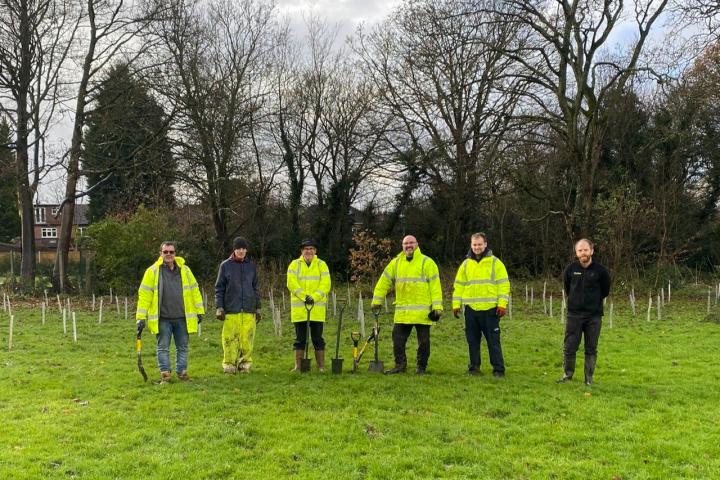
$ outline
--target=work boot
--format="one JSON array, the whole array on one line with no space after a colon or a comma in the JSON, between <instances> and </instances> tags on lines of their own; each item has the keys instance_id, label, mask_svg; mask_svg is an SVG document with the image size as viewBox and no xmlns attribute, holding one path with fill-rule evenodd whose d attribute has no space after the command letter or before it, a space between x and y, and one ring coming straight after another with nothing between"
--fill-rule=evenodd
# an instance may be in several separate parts
<instances>
[{"instance_id":1,"label":"work boot","mask_svg":"<svg viewBox=\"0 0 720 480\"><path fill-rule=\"evenodd\" d=\"M387 375L392 374L406 373L406 364L396 364L393 368L385 371L383 373Z\"/></svg>"},{"instance_id":2,"label":"work boot","mask_svg":"<svg viewBox=\"0 0 720 480\"><path fill-rule=\"evenodd\" d=\"M317 364L319 372L325 372L325 351L323 350L316 350L315 353L315 357Z\"/></svg>"},{"instance_id":3,"label":"work boot","mask_svg":"<svg viewBox=\"0 0 720 480\"><path fill-rule=\"evenodd\" d=\"M302 349L298 349L300 350L295 350L295 363L294 368L291 369L292 372L300 372L301 364L302 359L303 361L304 354L304 350Z\"/></svg>"},{"instance_id":4,"label":"work boot","mask_svg":"<svg viewBox=\"0 0 720 480\"><path fill-rule=\"evenodd\" d=\"M231 365L224 365L223 368L223 373L228 374L235 374L236 372L237 371L235 366Z\"/></svg>"},{"instance_id":5,"label":"work boot","mask_svg":"<svg viewBox=\"0 0 720 480\"><path fill-rule=\"evenodd\" d=\"M557 380L557 383L564 383L571 380L574 374L575 366L575 357L574 355L571 357L567 355L563 355L563 368L564 372L563 377Z\"/></svg>"},{"instance_id":6,"label":"work boot","mask_svg":"<svg viewBox=\"0 0 720 480\"><path fill-rule=\"evenodd\" d=\"M500 371L493 371L493 376L496 378L503 378L505 377L505 373Z\"/></svg>"},{"instance_id":7,"label":"work boot","mask_svg":"<svg viewBox=\"0 0 720 480\"><path fill-rule=\"evenodd\" d=\"M178 378L178 379L182 381L189 381L190 379L189 374L188 376L187 370L184 370L176 374Z\"/></svg>"},{"instance_id":8,"label":"work boot","mask_svg":"<svg viewBox=\"0 0 720 480\"><path fill-rule=\"evenodd\" d=\"M423 375L427 372L426 371L425 367L422 367L418 366L415 371L416 375Z\"/></svg>"},{"instance_id":9,"label":"work boot","mask_svg":"<svg viewBox=\"0 0 720 480\"><path fill-rule=\"evenodd\" d=\"M243 362L238 365L238 370L243 373L250 373L251 369L252 363L248 362Z\"/></svg>"},{"instance_id":10,"label":"work boot","mask_svg":"<svg viewBox=\"0 0 720 480\"><path fill-rule=\"evenodd\" d=\"M161 371L161 375L160 379L159 384L166 384L170 383L171 379L171 372L169 371Z\"/></svg>"},{"instance_id":11,"label":"work boot","mask_svg":"<svg viewBox=\"0 0 720 480\"><path fill-rule=\"evenodd\" d=\"M585 385L590 386L593 384L593 376L595 368L596 362L596 355L585 355L584 374L585 372Z\"/></svg>"}]
</instances>

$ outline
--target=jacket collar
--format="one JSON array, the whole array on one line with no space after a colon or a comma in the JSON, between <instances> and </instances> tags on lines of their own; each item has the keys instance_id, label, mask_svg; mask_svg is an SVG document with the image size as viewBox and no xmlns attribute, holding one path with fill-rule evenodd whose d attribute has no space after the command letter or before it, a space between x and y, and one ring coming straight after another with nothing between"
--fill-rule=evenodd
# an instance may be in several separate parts
<instances>
[{"instance_id":1,"label":"jacket collar","mask_svg":"<svg viewBox=\"0 0 720 480\"><path fill-rule=\"evenodd\" d=\"M479 257L476 257L472 251L472 249L469 250L466 256L466 258L474 260L479 262L481 260L486 257L491 257L492 255L492 250L488 248L487 247Z\"/></svg>"},{"instance_id":2,"label":"jacket collar","mask_svg":"<svg viewBox=\"0 0 720 480\"><path fill-rule=\"evenodd\" d=\"M182 257L176 256L175 258L175 262L178 267L183 267L185 262L184 258ZM154 265L155 266L159 267L160 266L164 263L163 260L162 256L159 256Z\"/></svg>"},{"instance_id":3,"label":"jacket collar","mask_svg":"<svg viewBox=\"0 0 720 480\"><path fill-rule=\"evenodd\" d=\"M413 257L412 261L414 261L419 258L422 258L423 255L421 251L419 246L418 246L413 253ZM403 250L398 254L397 258L401 260L406 260L406 256Z\"/></svg>"}]
</instances>

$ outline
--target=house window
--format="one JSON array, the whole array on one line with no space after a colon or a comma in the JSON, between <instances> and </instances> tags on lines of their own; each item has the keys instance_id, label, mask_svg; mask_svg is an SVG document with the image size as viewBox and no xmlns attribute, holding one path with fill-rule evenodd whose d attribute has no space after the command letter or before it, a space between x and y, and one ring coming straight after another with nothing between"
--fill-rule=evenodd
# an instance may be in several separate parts
<instances>
[{"instance_id":1,"label":"house window","mask_svg":"<svg viewBox=\"0 0 720 480\"><path fill-rule=\"evenodd\" d=\"M59 209L60 208L56 206L51 208L51 215L56 216L58 213Z\"/></svg>"},{"instance_id":2,"label":"house window","mask_svg":"<svg viewBox=\"0 0 720 480\"><path fill-rule=\"evenodd\" d=\"M41 238L57 238L57 228L42 228L41 231Z\"/></svg>"},{"instance_id":3,"label":"house window","mask_svg":"<svg viewBox=\"0 0 720 480\"><path fill-rule=\"evenodd\" d=\"M85 235L85 233L86 227L77 227L78 235L79 236L81 237Z\"/></svg>"},{"instance_id":4,"label":"house window","mask_svg":"<svg viewBox=\"0 0 720 480\"><path fill-rule=\"evenodd\" d=\"M46 223L46 212L45 207L35 207L34 211L35 213L35 223L38 224L42 224Z\"/></svg>"}]
</instances>

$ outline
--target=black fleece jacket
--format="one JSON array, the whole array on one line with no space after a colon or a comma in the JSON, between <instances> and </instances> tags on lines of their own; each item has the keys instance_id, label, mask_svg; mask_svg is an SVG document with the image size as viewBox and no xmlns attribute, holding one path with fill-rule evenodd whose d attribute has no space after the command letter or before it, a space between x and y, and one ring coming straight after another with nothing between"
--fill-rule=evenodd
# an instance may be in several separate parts
<instances>
[{"instance_id":1,"label":"black fleece jacket","mask_svg":"<svg viewBox=\"0 0 720 480\"><path fill-rule=\"evenodd\" d=\"M594 261L585 269L577 260L566 267L563 276L564 289L568 299L568 314L583 317L603 316L603 300L609 295L611 279L608 271L601 265Z\"/></svg>"}]
</instances>

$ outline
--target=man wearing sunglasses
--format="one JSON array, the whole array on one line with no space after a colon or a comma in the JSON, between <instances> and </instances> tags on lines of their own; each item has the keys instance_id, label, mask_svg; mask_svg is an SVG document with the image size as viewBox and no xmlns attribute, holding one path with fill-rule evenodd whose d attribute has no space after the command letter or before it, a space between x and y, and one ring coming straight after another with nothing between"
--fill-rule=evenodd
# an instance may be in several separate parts
<instances>
[{"instance_id":1,"label":"man wearing sunglasses","mask_svg":"<svg viewBox=\"0 0 720 480\"><path fill-rule=\"evenodd\" d=\"M171 338L174 339L176 350L176 371L178 379L185 381L190 380L187 371L189 334L196 332L205 312L202 297L195 277L183 258L176 256L176 246L174 242L162 242L159 258L146 270L138 291L138 301L136 317L138 332L146 326L157 338L157 358L161 376L160 384L169 383L171 376L170 358L169 351Z\"/></svg>"}]
</instances>

